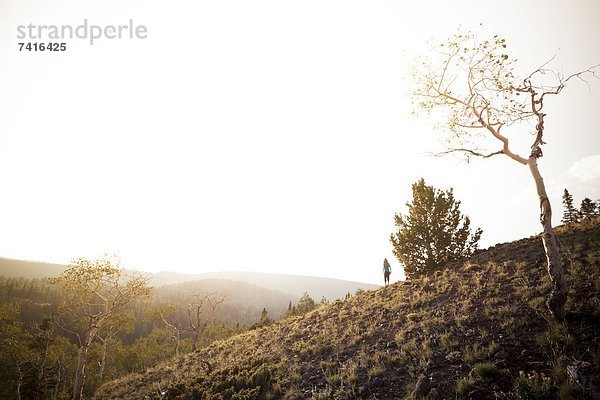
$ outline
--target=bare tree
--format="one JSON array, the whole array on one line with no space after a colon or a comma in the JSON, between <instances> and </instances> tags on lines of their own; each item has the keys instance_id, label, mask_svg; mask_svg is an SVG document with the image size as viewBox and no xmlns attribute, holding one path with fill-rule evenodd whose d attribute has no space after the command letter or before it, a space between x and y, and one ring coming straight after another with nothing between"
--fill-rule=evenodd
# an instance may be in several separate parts
<instances>
[{"instance_id":1,"label":"bare tree","mask_svg":"<svg viewBox=\"0 0 600 400\"><path fill-rule=\"evenodd\" d=\"M439 154L460 153L466 156L467 160L471 157L489 158L498 155L504 155L516 162L528 167L534 180L540 203L540 219L543 229L542 238L546 256L548 270L553 287L546 303L555 319L562 319L565 314L564 306L567 295L567 290L557 244L551 221L552 211L543 180L538 167L538 159L542 157L542 147L544 143L544 103L549 96L560 94L569 82L575 79L583 80L588 76L596 76L598 65L567 76L547 68L552 59L521 79L514 70L515 60L508 56L506 40L497 35L486 40L479 39L475 34L459 32L443 42L432 44L432 53L418 61L414 67L413 78L416 86L412 97L418 109L442 117L438 125L448 133L446 140L447 150ZM505 132L510 126L515 131L521 124L533 129L533 142L528 156L522 156L513 151L509 137Z\"/></svg>"},{"instance_id":2,"label":"bare tree","mask_svg":"<svg viewBox=\"0 0 600 400\"><path fill-rule=\"evenodd\" d=\"M229 294L225 293L215 293L208 298L210 313L210 325L214 325L215 320L217 311L219 306L225 302L230 300Z\"/></svg>"},{"instance_id":3,"label":"bare tree","mask_svg":"<svg viewBox=\"0 0 600 400\"><path fill-rule=\"evenodd\" d=\"M194 301L188 305L188 319L189 325L188 330L193 332L192 347L192 351L196 350L197 342L200 336L204 331L209 322L213 326L218 306L229 300L229 296L224 293L218 293L214 292L210 293L204 293L200 292L193 295ZM210 315L204 316L207 307Z\"/></svg>"},{"instance_id":4,"label":"bare tree","mask_svg":"<svg viewBox=\"0 0 600 400\"><path fill-rule=\"evenodd\" d=\"M180 350L180 343L182 334L186 332L187 328L182 327L177 316L177 308L173 305L169 305L165 304L158 307L147 312L148 318L162 322L170 333L170 338L172 339L175 346L175 356L179 358Z\"/></svg>"},{"instance_id":5,"label":"bare tree","mask_svg":"<svg viewBox=\"0 0 600 400\"><path fill-rule=\"evenodd\" d=\"M64 295L60 305L60 315L57 319L57 325L77 338L78 342L78 349L77 366L73 386L73 400L82 399L85 380L85 366L89 347L111 315L136 299L148 296L151 291L147 278L136 273L128 275L122 270L118 259L107 256L101 259L93 260L83 258L75 259L59 278L54 278L50 281L62 287Z\"/></svg>"}]
</instances>

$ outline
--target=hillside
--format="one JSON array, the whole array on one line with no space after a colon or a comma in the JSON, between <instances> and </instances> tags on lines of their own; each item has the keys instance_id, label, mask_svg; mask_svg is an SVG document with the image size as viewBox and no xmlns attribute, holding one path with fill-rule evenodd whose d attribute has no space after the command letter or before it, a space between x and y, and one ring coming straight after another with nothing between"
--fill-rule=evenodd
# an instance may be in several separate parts
<instances>
[{"instance_id":1,"label":"hillside","mask_svg":"<svg viewBox=\"0 0 600 400\"><path fill-rule=\"evenodd\" d=\"M11 277L34 278L42 278L59 276L66 268L66 266L61 264L48 263L39 261L21 260L0 257L0 276Z\"/></svg>"},{"instance_id":2,"label":"hillside","mask_svg":"<svg viewBox=\"0 0 600 400\"><path fill-rule=\"evenodd\" d=\"M550 286L544 267L543 249L539 237L499 245L434 275L363 293L346 300L338 300L309 314L280 321L260 330L250 331L148 370L104 385L96 394L96 400L149 398L184 399L383 399L426 397L431 399L454 398L519 398L526 399L563 398L597 398L600 381L600 219L576 226L557 228L571 290L568 305L569 314L564 324L552 323L544 306L544 295ZM568 371L579 382L569 384Z\"/></svg>"}]
</instances>

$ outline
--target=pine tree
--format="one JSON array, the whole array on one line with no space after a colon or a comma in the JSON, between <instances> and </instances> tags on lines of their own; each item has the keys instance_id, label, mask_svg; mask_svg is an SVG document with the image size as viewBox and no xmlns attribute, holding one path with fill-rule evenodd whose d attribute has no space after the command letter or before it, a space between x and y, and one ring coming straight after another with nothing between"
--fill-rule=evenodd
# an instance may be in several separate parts
<instances>
[{"instance_id":1,"label":"pine tree","mask_svg":"<svg viewBox=\"0 0 600 400\"><path fill-rule=\"evenodd\" d=\"M413 203L407 203L408 215L395 214L395 223L399 230L390 236L394 254L404 266L405 275L410 279L430 272L447 262L470 256L476 248L483 230L478 229L471 233L469 217L463 215L460 211L460 202L454 199L453 190L442 191L431 186L426 186L424 178L412 185Z\"/></svg>"},{"instance_id":2,"label":"pine tree","mask_svg":"<svg viewBox=\"0 0 600 400\"><path fill-rule=\"evenodd\" d=\"M261 317L259 322L259 326L264 326L268 325L273 322L271 318L268 315L266 308L263 308L262 312L261 313Z\"/></svg>"},{"instance_id":3,"label":"pine tree","mask_svg":"<svg viewBox=\"0 0 600 400\"><path fill-rule=\"evenodd\" d=\"M565 187L563 197L563 204L565 209L563 215L561 222L565 223L572 223L578 221L578 211L573 205L573 197Z\"/></svg>"},{"instance_id":4,"label":"pine tree","mask_svg":"<svg viewBox=\"0 0 600 400\"><path fill-rule=\"evenodd\" d=\"M593 217L597 215L598 215L598 205L589 198L587 197L582 200L579 213L580 213L581 219L584 219Z\"/></svg>"},{"instance_id":5,"label":"pine tree","mask_svg":"<svg viewBox=\"0 0 600 400\"><path fill-rule=\"evenodd\" d=\"M285 313L285 315L286 317L295 315L295 306L294 308L291 301L290 301L287 309Z\"/></svg>"},{"instance_id":6,"label":"pine tree","mask_svg":"<svg viewBox=\"0 0 600 400\"><path fill-rule=\"evenodd\" d=\"M304 314L315 309L317 305L316 304L314 300L308 293L309 292L304 292L303 296L302 296L298 302L297 306L297 310L298 314Z\"/></svg>"},{"instance_id":7,"label":"pine tree","mask_svg":"<svg viewBox=\"0 0 600 400\"><path fill-rule=\"evenodd\" d=\"M330 304L329 300L324 296L322 296L322 298L319 304L319 306L326 306Z\"/></svg>"}]
</instances>

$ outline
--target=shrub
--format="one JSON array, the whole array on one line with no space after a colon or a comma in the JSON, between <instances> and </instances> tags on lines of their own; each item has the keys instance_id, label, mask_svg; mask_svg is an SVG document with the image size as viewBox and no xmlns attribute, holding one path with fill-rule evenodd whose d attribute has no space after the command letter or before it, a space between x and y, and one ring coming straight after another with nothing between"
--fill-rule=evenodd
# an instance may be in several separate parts
<instances>
[{"instance_id":1,"label":"shrub","mask_svg":"<svg viewBox=\"0 0 600 400\"><path fill-rule=\"evenodd\" d=\"M470 379L466 378L462 378L464 379L459 380L456 385L456 393L463 396L466 395L470 392L474 385L474 381Z\"/></svg>"},{"instance_id":2,"label":"shrub","mask_svg":"<svg viewBox=\"0 0 600 400\"><path fill-rule=\"evenodd\" d=\"M568 382L565 382L559 386L558 399L563 400L574 400L584 398L584 394L580 388L573 385Z\"/></svg>"},{"instance_id":3,"label":"shrub","mask_svg":"<svg viewBox=\"0 0 600 400\"><path fill-rule=\"evenodd\" d=\"M516 380L514 386L516 398L524 400L542 400L550 398L551 379L542 373L533 372L526 375L524 371L520 371L519 376Z\"/></svg>"},{"instance_id":4,"label":"shrub","mask_svg":"<svg viewBox=\"0 0 600 400\"><path fill-rule=\"evenodd\" d=\"M474 373L482 378L491 378L497 375L499 372L498 368L492 363L488 362L484 362L486 363L478 363L473 367L473 371Z\"/></svg>"}]
</instances>

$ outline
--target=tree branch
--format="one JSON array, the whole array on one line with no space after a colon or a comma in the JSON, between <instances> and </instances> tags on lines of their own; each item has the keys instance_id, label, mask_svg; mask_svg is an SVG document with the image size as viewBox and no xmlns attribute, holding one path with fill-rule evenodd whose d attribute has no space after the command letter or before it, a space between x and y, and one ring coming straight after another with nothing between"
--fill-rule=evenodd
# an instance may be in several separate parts
<instances>
[{"instance_id":1,"label":"tree branch","mask_svg":"<svg viewBox=\"0 0 600 400\"><path fill-rule=\"evenodd\" d=\"M67 328L63 326L60 322L58 317L55 317L55 322L58 327L62 329L68 333L75 335L78 339L78 341L81 347L82 342L79 333L78 333Z\"/></svg>"},{"instance_id":2,"label":"tree branch","mask_svg":"<svg viewBox=\"0 0 600 400\"><path fill-rule=\"evenodd\" d=\"M427 153L437 157L442 157L442 156L454 153L465 153L469 155L474 156L481 158L488 158L492 157L496 155L504 154L504 150L500 150L495 152L485 154L471 149L463 148L453 148L441 152L433 153Z\"/></svg>"}]
</instances>

